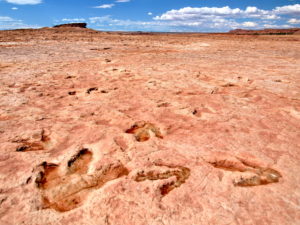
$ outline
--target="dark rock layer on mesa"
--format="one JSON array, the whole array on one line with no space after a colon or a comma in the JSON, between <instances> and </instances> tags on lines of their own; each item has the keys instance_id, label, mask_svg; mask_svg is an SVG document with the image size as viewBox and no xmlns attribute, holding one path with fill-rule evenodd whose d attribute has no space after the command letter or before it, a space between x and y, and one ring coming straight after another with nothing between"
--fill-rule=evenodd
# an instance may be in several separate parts
<instances>
[{"instance_id":1,"label":"dark rock layer on mesa","mask_svg":"<svg viewBox=\"0 0 300 225\"><path fill-rule=\"evenodd\" d=\"M87 27L87 23L68 23L70 24L65 24L55 25L54 28L65 28L74 27L81 28L85 28Z\"/></svg>"}]
</instances>

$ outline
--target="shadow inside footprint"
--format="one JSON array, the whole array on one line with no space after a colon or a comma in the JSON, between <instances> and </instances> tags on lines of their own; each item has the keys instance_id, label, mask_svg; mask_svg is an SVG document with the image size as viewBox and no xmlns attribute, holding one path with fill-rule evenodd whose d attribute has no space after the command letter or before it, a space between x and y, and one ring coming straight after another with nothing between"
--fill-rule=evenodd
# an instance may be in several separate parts
<instances>
[{"instance_id":1,"label":"shadow inside footprint","mask_svg":"<svg viewBox=\"0 0 300 225\"><path fill-rule=\"evenodd\" d=\"M89 164L92 159L92 151L91 153L88 149L84 148L85 149L80 150L77 155L73 156L68 162L67 165L68 163L69 172L72 173L78 172L78 173L82 174L87 173L88 167Z\"/></svg>"}]
</instances>

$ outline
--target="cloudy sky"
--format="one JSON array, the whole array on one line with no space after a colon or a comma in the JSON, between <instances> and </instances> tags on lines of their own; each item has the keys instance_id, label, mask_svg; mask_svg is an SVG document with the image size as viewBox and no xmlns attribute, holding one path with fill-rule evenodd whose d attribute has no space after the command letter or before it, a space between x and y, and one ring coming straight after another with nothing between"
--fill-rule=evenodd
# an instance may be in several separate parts
<instances>
[{"instance_id":1,"label":"cloudy sky","mask_svg":"<svg viewBox=\"0 0 300 225\"><path fill-rule=\"evenodd\" d=\"M300 0L0 0L0 29L33 28L48 26L52 26L56 24L76 22L86 22L90 28L101 30L139 31L192 32L220 32L227 31L238 28L248 29L279 28L300 27Z\"/></svg>"}]
</instances>

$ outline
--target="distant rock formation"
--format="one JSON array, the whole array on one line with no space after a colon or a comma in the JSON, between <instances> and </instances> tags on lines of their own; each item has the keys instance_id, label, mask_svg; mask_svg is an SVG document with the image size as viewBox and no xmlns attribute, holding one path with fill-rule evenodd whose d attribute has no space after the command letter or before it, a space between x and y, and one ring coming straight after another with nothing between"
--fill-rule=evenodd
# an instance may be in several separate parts
<instances>
[{"instance_id":1,"label":"distant rock formation","mask_svg":"<svg viewBox=\"0 0 300 225\"><path fill-rule=\"evenodd\" d=\"M233 34L242 35L283 35L294 34L300 32L300 28L291 28L289 29L273 29L255 30L251 30L237 29L229 31L229 33Z\"/></svg>"},{"instance_id":2,"label":"distant rock formation","mask_svg":"<svg viewBox=\"0 0 300 225\"><path fill-rule=\"evenodd\" d=\"M54 28L59 28L64 27L62 28L73 27L85 28L87 27L87 23L68 23L70 24L65 24L55 25Z\"/></svg>"}]
</instances>

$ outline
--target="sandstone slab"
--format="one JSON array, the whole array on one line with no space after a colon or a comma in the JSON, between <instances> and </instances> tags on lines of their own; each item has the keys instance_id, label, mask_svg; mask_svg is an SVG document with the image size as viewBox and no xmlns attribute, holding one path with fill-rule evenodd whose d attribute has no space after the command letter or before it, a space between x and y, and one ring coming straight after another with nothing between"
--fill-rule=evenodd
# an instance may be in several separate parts
<instances>
[{"instance_id":1,"label":"sandstone slab","mask_svg":"<svg viewBox=\"0 0 300 225\"><path fill-rule=\"evenodd\" d=\"M0 31L0 225L28 224L33 225L102 224L155 225L170 224L174 225L209 224L266 224L287 225L300 224L300 36L240 36L221 34L153 34L96 32L91 29L62 28L58 29Z\"/></svg>"}]
</instances>

